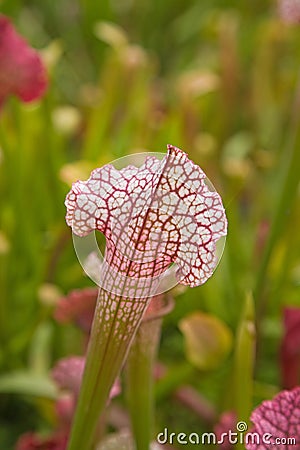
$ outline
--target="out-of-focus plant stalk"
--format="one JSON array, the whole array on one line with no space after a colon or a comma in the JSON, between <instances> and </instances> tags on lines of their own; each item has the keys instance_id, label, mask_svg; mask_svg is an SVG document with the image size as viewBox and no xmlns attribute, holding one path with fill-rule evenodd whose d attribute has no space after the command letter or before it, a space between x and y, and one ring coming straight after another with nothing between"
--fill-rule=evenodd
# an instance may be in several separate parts
<instances>
[{"instance_id":1,"label":"out-of-focus plant stalk","mask_svg":"<svg viewBox=\"0 0 300 450\"><path fill-rule=\"evenodd\" d=\"M248 422L252 408L253 388L253 377L255 358L255 345L256 341L255 330L255 315L252 295L249 293L246 297L244 306L237 332L234 367L234 383L233 387L234 391L234 408L237 415L238 421Z\"/></svg>"},{"instance_id":2,"label":"out-of-focus plant stalk","mask_svg":"<svg viewBox=\"0 0 300 450\"><path fill-rule=\"evenodd\" d=\"M290 128L287 139L286 151L284 157L283 166L281 176L278 181L279 189L279 193L276 206L271 224L269 236L266 244L258 273L254 291L254 298L257 304L259 318L262 315L265 307L263 300L263 293L266 276L272 254L277 241L288 216L289 211L292 206L294 200L297 192L297 186L299 182L300 162L300 153L297 143L300 137L300 129L299 125L300 113L300 73L296 89L294 104L292 106Z\"/></svg>"},{"instance_id":3,"label":"out-of-focus plant stalk","mask_svg":"<svg viewBox=\"0 0 300 450\"><path fill-rule=\"evenodd\" d=\"M171 298L166 299L166 305L162 305L159 298L154 298L152 301L138 330L129 353L128 359L126 365L126 385L127 397L133 433L137 450L149 450L153 428L154 414L154 378L153 374L155 361L160 338L162 321L162 316L168 313L173 308L173 302Z\"/></svg>"}]
</instances>

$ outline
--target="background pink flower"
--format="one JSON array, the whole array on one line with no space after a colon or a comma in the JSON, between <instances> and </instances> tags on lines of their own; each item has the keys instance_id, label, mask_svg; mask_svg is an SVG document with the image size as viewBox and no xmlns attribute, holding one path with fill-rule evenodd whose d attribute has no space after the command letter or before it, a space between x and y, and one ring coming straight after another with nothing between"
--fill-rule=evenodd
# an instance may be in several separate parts
<instances>
[{"instance_id":1,"label":"background pink flower","mask_svg":"<svg viewBox=\"0 0 300 450\"><path fill-rule=\"evenodd\" d=\"M15 95L25 102L29 102L40 98L44 93L47 86L47 77L45 68L38 53L28 45L26 41L16 32L10 21L6 16L0 15L0 107L9 95Z\"/></svg>"}]
</instances>

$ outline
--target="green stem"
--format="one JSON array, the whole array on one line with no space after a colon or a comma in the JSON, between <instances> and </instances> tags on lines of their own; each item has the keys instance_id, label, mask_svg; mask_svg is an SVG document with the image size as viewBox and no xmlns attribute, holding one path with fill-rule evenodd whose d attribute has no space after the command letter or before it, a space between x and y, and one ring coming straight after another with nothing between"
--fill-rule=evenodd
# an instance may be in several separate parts
<instances>
[{"instance_id":1,"label":"green stem","mask_svg":"<svg viewBox=\"0 0 300 450\"><path fill-rule=\"evenodd\" d=\"M133 433L137 450L149 450L153 426L154 408L153 375L154 364L159 343L161 329L162 319L160 318L147 321L143 321L138 330L130 351L127 362L126 379L127 396L132 425Z\"/></svg>"},{"instance_id":2,"label":"green stem","mask_svg":"<svg viewBox=\"0 0 300 450\"><path fill-rule=\"evenodd\" d=\"M68 446L68 450L90 450L93 442L100 415L105 410L111 388L120 371L147 304L147 299L135 299L138 307L134 309L128 305L132 300L116 296L100 288L87 354L85 370ZM126 308L131 312L126 314Z\"/></svg>"}]
</instances>

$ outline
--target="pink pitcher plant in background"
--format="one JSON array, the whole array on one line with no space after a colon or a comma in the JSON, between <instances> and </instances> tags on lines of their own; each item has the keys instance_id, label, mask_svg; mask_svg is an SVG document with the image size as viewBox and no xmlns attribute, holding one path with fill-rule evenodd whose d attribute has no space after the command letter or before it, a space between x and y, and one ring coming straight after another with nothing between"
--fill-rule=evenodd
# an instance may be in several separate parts
<instances>
[{"instance_id":1,"label":"pink pitcher plant in background","mask_svg":"<svg viewBox=\"0 0 300 450\"><path fill-rule=\"evenodd\" d=\"M40 56L37 51L30 47L27 43L16 31L9 19L3 15L0 15L0 109L6 99L11 95L15 95L20 98L23 102L30 102L40 98L44 94L47 87L47 78L46 71Z\"/></svg>"},{"instance_id":2,"label":"pink pitcher plant in background","mask_svg":"<svg viewBox=\"0 0 300 450\"><path fill-rule=\"evenodd\" d=\"M98 265L97 284L100 286L87 354L86 365L69 443L68 450L89 449L92 444L99 415L105 407L110 390L123 364L143 316L153 297L164 292L177 283L194 287L205 283L212 274L218 262L216 243L227 233L227 221L220 196L207 186L205 173L179 149L169 145L167 155L161 160L154 156L148 156L140 166L130 165L119 170L110 164L93 171L88 181L74 183L66 199L67 214L66 219L75 236L84 238L97 230L104 234L106 241L105 255Z\"/></svg>"},{"instance_id":3,"label":"pink pitcher plant in background","mask_svg":"<svg viewBox=\"0 0 300 450\"><path fill-rule=\"evenodd\" d=\"M291 390L282 391L271 400L266 400L253 411L250 417L255 426L249 431L249 435L245 439L245 448L248 450L262 450L274 448L281 450L300 450L300 388L299 386Z\"/></svg>"}]
</instances>

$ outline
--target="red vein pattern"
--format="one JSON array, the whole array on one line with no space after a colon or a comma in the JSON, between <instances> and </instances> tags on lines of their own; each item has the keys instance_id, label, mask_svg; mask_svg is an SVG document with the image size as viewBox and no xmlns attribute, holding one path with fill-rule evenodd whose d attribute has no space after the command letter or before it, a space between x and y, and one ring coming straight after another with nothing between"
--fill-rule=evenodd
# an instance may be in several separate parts
<instances>
[{"instance_id":1,"label":"red vein pattern","mask_svg":"<svg viewBox=\"0 0 300 450\"><path fill-rule=\"evenodd\" d=\"M130 166L118 171L111 164L93 171L90 178L85 182L79 181L74 184L66 199L67 214L65 219L77 236L84 236L95 230L102 232L106 238L105 264L102 268L107 290L119 289L118 294L139 297L144 296L153 284L153 279L157 281L172 263L176 263L177 267L176 277L179 282L193 287L204 283L212 274L217 262L215 248L217 240L227 233L227 221L220 196L215 192L211 192L205 182L206 176L200 168L188 159L187 155L179 149L170 145L166 157L161 161L154 157L148 157L141 168ZM137 295L137 289L141 289L143 295Z\"/></svg>"},{"instance_id":2,"label":"red vein pattern","mask_svg":"<svg viewBox=\"0 0 300 450\"><path fill-rule=\"evenodd\" d=\"M272 400L265 401L257 408L252 412L251 419L255 426L249 434L257 433L260 437L260 442L253 443L251 442L245 444L246 450L266 450L271 448L278 450L300 450L300 386L290 391L282 391ZM288 438L296 438L296 444L288 443ZM263 436L265 436L265 441L263 443ZM281 438L281 442L275 440ZM269 443L266 442L268 438Z\"/></svg>"}]
</instances>

